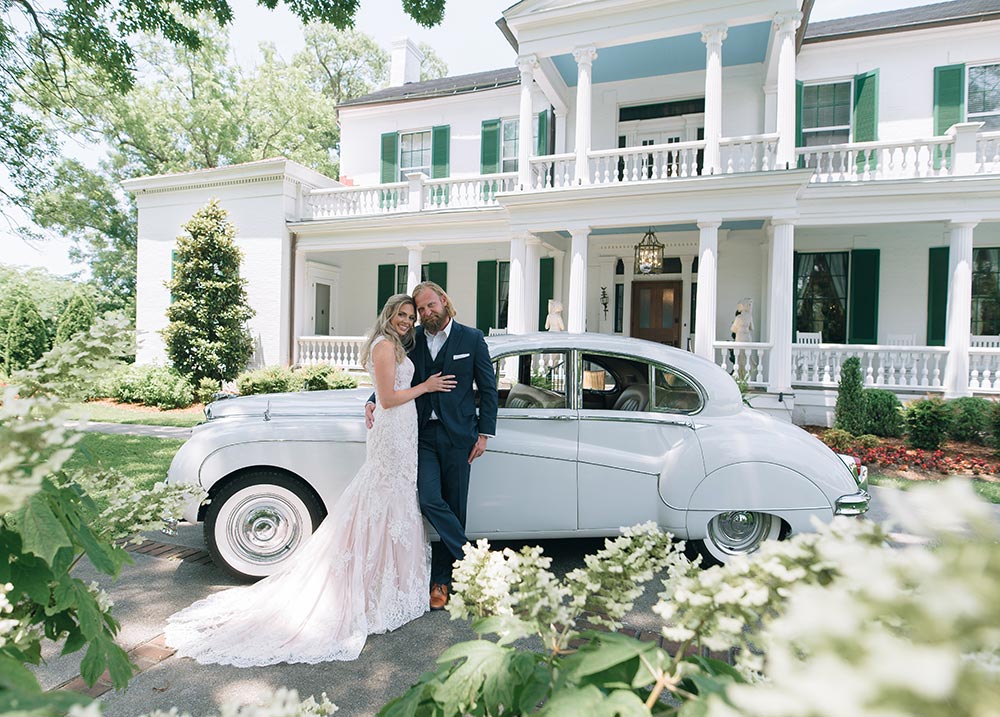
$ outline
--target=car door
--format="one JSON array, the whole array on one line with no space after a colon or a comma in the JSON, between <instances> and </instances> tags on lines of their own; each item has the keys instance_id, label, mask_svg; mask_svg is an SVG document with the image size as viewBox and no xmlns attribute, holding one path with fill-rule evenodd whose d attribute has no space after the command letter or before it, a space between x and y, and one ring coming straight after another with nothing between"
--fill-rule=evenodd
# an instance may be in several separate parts
<instances>
[{"instance_id":1,"label":"car door","mask_svg":"<svg viewBox=\"0 0 1000 717\"><path fill-rule=\"evenodd\" d=\"M686 379L666 369L629 357L584 353L580 357L581 364L596 372L603 366L608 375L600 380L590 379L591 385L600 385L605 393L613 385L613 393L604 400L605 408L587 408L599 405L598 401L581 396L579 417L578 518L580 531L606 531L660 518L660 481L679 475L704 475L704 462L700 445L690 414L700 406L700 394ZM678 384L677 393L667 394L667 380Z\"/></svg>"},{"instance_id":2,"label":"car door","mask_svg":"<svg viewBox=\"0 0 1000 717\"><path fill-rule=\"evenodd\" d=\"M494 362L499 396L497 435L489 440L487 453L473 464L470 485L467 531L470 536L503 534L513 537L543 533L556 535L574 531L577 527L576 459L578 420L570 401L571 381L567 352L524 352L499 358Z\"/></svg>"}]
</instances>

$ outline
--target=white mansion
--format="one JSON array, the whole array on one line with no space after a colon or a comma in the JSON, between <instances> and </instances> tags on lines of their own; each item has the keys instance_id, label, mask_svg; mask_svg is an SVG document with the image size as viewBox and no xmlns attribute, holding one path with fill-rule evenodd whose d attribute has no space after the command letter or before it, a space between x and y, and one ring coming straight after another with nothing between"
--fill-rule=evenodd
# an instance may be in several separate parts
<instances>
[{"instance_id":1,"label":"white mansion","mask_svg":"<svg viewBox=\"0 0 1000 717\"><path fill-rule=\"evenodd\" d=\"M485 330L534 331L544 325L549 298L560 300L567 329L642 337L688 349L744 375L765 393L753 402L799 421L825 421L844 358L859 355L866 381L907 395L1000 393L1000 0L961 0L810 24L813 0L521 0L496 23L518 53L516 68L416 83L420 52L405 39L394 45L390 87L341 105L341 177L339 182L284 159L128 181L138 203L138 361L161 362L172 248L183 223L212 197L218 197L237 228L251 303L259 363L356 362L357 344L386 297L429 277L447 288L462 321ZM753 330L731 340L734 310L751 299ZM637 244L651 250L640 262Z\"/></svg>"}]
</instances>

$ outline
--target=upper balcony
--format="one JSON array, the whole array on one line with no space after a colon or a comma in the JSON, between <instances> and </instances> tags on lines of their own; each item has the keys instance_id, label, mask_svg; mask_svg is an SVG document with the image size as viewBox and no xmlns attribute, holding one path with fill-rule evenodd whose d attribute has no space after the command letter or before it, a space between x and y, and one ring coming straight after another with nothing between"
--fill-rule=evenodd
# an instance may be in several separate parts
<instances>
[{"instance_id":1,"label":"upper balcony","mask_svg":"<svg viewBox=\"0 0 1000 717\"><path fill-rule=\"evenodd\" d=\"M762 173L788 169L788 163L778 162L778 134L722 138L719 144L719 170L710 170L705 163L706 140L587 152L584 166L575 152L529 158L526 183L517 172L431 180L421 173L408 175L408 181L361 187L342 187L312 191L305 197L301 219L314 220L500 206L502 195L514 192L584 191L589 187L616 185L625 188L636 183L677 182L701 176ZM850 143L797 149L793 168L813 169L811 184L851 183L1000 174L1000 132L983 132L981 123L954 125L946 135L924 139Z\"/></svg>"}]
</instances>

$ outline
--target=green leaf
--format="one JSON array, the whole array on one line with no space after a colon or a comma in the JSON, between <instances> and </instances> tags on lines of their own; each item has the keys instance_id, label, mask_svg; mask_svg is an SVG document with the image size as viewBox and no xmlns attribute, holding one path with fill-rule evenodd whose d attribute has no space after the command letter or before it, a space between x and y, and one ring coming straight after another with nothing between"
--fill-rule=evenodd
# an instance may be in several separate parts
<instances>
[{"instance_id":1,"label":"green leaf","mask_svg":"<svg viewBox=\"0 0 1000 717\"><path fill-rule=\"evenodd\" d=\"M89 686L93 686L106 668L107 658L106 644L99 638L90 641L89 646L81 663L80 668L81 676Z\"/></svg>"},{"instance_id":2,"label":"green leaf","mask_svg":"<svg viewBox=\"0 0 1000 717\"><path fill-rule=\"evenodd\" d=\"M0 655L0 690L11 690L23 693L41 693L41 688L34 674L18 661L6 655Z\"/></svg>"},{"instance_id":3,"label":"green leaf","mask_svg":"<svg viewBox=\"0 0 1000 717\"><path fill-rule=\"evenodd\" d=\"M745 679L733 666L726 662L712 658L694 655L684 658L683 662L694 664L698 666L702 671L709 675L730 677L734 682L745 683Z\"/></svg>"},{"instance_id":4,"label":"green leaf","mask_svg":"<svg viewBox=\"0 0 1000 717\"><path fill-rule=\"evenodd\" d=\"M423 681L414 685L401 696L389 702L377 713L377 717L417 717L421 715L430 715L438 711L434 709L435 703L431 694L435 684Z\"/></svg>"},{"instance_id":5,"label":"green leaf","mask_svg":"<svg viewBox=\"0 0 1000 717\"><path fill-rule=\"evenodd\" d=\"M61 652L62 655L73 653L81 649L87 644L87 640L81 631L73 631L67 637L64 646Z\"/></svg>"},{"instance_id":6,"label":"green leaf","mask_svg":"<svg viewBox=\"0 0 1000 717\"><path fill-rule=\"evenodd\" d=\"M54 580L54 576L46 563L37 557L21 553L16 561L10 565L9 580L14 585L14 592L26 594L33 601L40 604L48 604L50 596L50 582Z\"/></svg>"},{"instance_id":7,"label":"green leaf","mask_svg":"<svg viewBox=\"0 0 1000 717\"><path fill-rule=\"evenodd\" d=\"M518 639L535 635L537 631L534 625L513 616L492 616L472 622L472 628L478 635L493 634L500 636L496 644L506 645Z\"/></svg>"},{"instance_id":8,"label":"green leaf","mask_svg":"<svg viewBox=\"0 0 1000 717\"><path fill-rule=\"evenodd\" d=\"M24 551L36 555L51 565L59 548L71 548L72 544L62 525L50 507L45 493L35 493L16 515L22 539Z\"/></svg>"},{"instance_id":9,"label":"green leaf","mask_svg":"<svg viewBox=\"0 0 1000 717\"><path fill-rule=\"evenodd\" d=\"M121 647L112 642L107 649L108 665L109 672L113 687L119 690L124 689L135 672L137 668L129 659L127 653Z\"/></svg>"},{"instance_id":10,"label":"green leaf","mask_svg":"<svg viewBox=\"0 0 1000 717\"><path fill-rule=\"evenodd\" d=\"M609 695L606 700L607 707L611 714L620 717L650 717L650 711L646 706L644 701L636 694L627 690L616 690Z\"/></svg>"},{"instance_id":11,"label":"green leaf","mask_svg":"<svg viewBox=\"0 0 1000 717\"><path fill-rule=\"evenodd\" d=\"M601 717L610 714L605 708L603 692L593 686L589 685L581 688L568 687L556 692L545 706L536 713L540 717L578 717L584 714L588 717Z\"/></svg>"},{"instance_id":12,"label":"green leaf","mask_svg":"<svg viewBox=\"0 0 1000 717\"><path fill-rule=\"evenodd\" d=\"M512 650L485 640L478 640L456 644L445 651L438 659L438 663L446 663L465 658L433 692L434 699L442 705L447 713L449 709L470 712L481 699L482 686L487 676L503 669L507 654Z\"/></svg>"},{"instance_id":13,"label":"green leaf","mask_svg":"<svg viewBox=\"0 0 1000 717\"><path fill-rule=\"evenodd\" d=\"M103 573L117 577L122 564L120 560L116 559L114 547L100 542L86 524L82 524L75 529L76 536L83 547L87 557L96 569Z\"/></svg>"},{"instance_id":14,"label":"green leaf","mask_svg":"<svg viewBox=\"0 0 1000 717\"><path fill-rule=\"evenodd\" d=\"M654 652L658 649L656 645L652 643L640 641L634 638L616 633L584 633L583 637L590 637L593 641L582 648L576 655L573 666L574 676L581 677L599 673L621 664L634 660L644 654Z\"/></svg>"}]
</instances>

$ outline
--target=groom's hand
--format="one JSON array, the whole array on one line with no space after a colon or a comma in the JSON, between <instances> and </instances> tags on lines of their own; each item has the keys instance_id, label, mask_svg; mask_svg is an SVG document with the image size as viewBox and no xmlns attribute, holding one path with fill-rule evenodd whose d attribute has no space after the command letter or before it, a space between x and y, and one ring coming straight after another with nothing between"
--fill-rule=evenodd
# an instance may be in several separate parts
<instances>
[{"instance_id":1,"label":"groom's hand","mask_svg":"<svg viewBox=\"0 0 1000 717\"><path fill-rule=\"evenodd\" d=\"M474 460L485 453L487 444L488 437L480 434L470 453L468 461L471 466Z\"/></svg>"},{"instance_id":2,"label":"groom's hand","mask_svg":"<svg viewBox=\"0 0 1000 717\"><path fill-rule=\"evenodd\" d=\"M374 424L374 417L375 403L367 402L365 408L366 425L367 429L371 429Z\"/></svg>"}]
</instances>

